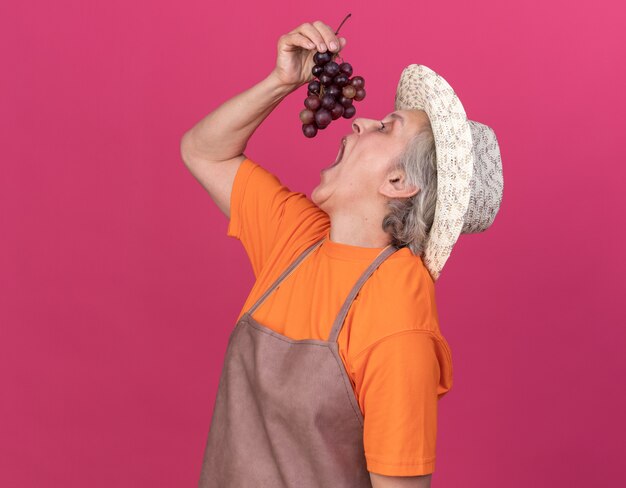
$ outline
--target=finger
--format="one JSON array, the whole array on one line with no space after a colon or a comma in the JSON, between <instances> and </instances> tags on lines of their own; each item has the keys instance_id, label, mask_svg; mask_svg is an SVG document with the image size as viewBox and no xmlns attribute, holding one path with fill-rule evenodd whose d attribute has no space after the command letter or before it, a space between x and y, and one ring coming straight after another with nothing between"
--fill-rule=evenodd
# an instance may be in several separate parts
<instances>
[{"instance_id":1,"label":"finger","mask_svg":"<svg viewBox=\"0 0 626 488\"><path fill-rule=\"evenodd\" d=\"M293 32L284 36L283 35L283 40L287 45L296 46L306 49L311 50L316 47L314 43L307 37L297 32Z\"/></svg>"},{"instance_id":2,"label":"finger","mask_svg":"<svg viewBox=\"0 0 626 488\"><path fill-rule=\"evenodd\" d=\"M324 23L318 20L318 21L313 22L314 27L317 28L320 33L324 39L324 42L328 49L333 52L337 52L341 46L339 41L337 37L331 27Z\"/></svg>"},{"instance_id":3,"label":"finger","mask_svg":"<svg viewBox=\"0 0 626 488\"><path fill-rule=\"evenodd\" d=\"M309 38L316 46L318 51L325 52L327 49L324 38L316 27L309 23L303 23L296 31Z\"/></svg>"}]
</instances>

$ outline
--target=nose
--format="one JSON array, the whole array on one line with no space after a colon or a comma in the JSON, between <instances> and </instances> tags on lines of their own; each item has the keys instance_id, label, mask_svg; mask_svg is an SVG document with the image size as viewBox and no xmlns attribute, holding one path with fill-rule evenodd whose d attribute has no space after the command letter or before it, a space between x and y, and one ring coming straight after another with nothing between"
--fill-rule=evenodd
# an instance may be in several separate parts
<instances>
[{"instance_id":1,"label":"nose","mask_svg":"<svg viewBox=\"0 0 626 488\"><path fill-rule=\"evenodd\" d=\"M358 134L359 134L369 129L376 128L379 124L376 120L361 118L356 118L352 124L353 131Z\"/></svg>"}]
</instances>

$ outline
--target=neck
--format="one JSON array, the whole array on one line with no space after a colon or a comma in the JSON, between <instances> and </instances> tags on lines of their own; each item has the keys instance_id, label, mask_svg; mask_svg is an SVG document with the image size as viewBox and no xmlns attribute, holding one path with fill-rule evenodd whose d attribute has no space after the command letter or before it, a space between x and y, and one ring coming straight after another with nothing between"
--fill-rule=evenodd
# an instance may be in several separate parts
<instances>
[{"instance_id":1,"label":"neck","mask_svg":"<svg viewBox=\"0 0 626 488\"><path fill-rule=\"evenodd\" d=\"M382 228L382 222L386 213L381 209L370 209L364 212L355 212L355 208L350 208L350 213L337 211L329 215L331 224L329 239L333 242L361 247L374 248L384 248L390 244L390 236Z\"/></svg>"}]
</instances>

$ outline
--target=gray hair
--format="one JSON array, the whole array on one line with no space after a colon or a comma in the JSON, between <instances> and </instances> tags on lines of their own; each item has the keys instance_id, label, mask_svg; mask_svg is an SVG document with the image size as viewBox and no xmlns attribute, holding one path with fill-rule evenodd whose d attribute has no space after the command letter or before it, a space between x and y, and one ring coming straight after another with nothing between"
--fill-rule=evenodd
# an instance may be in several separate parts
<instances>
[{"instance_id":1,"label":"gray hair","mask_svg":"<svg viewBox=\"0 0 626 488\"><path fill-rule=\"evenodd\" d=\"M394 162L393 169L404 171L407 184L416 185L419 189L417 193L410 198L390 199L387 204L390 212L384 217L382 225L383 230L391 235L391 244L397 247L409 247L414 255L423 256L425 247L434 218L437 195L437 162L435 144L432 128L429 120L416 135L412 137L402 153Z\"/></svg>"}]
</instances>

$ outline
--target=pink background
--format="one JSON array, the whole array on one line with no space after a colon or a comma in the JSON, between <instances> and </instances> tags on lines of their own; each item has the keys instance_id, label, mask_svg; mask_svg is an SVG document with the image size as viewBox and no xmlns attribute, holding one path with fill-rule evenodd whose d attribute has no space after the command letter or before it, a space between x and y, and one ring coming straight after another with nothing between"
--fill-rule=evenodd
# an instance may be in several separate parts
<instances>
[{"instance_id":1,"label":"pink background","mask_svg":"<svg viewBox=\"0 0 626 488\"><path fill-rule=\"evenodd\" d=\"M242 245L226 236L227 220L180 160L179 143L184 132L224 101L263 79L274 66L277 38L301 24L319 19L336 28L348 11L353 14L340 31L349 41L342 54L366 80L367 98L357 105L357 116L380 118L393 110L393 96L403 66L423 63L443 75L456 90L470 118L494 127L501 147L505 179L503 203L494 224L486 233L461 237L437 285L442 332L453 348L454 388L441 402L434 487L624 486L624 285L623 235L624 211L625 47L623 1L436 2L348 3L238 2L76 1L4 3L0 11L2 176L0 180L0 420L0 487L196 487L228 335L254 279ZM298 115L307 90L303 87L279 105L251 139L245 154L278 175L285 184L310 196L322 169L335 159L339 138L350 131L350 122L342 118L311 141L302 135Z\"/></svg>"}]
</instances>

